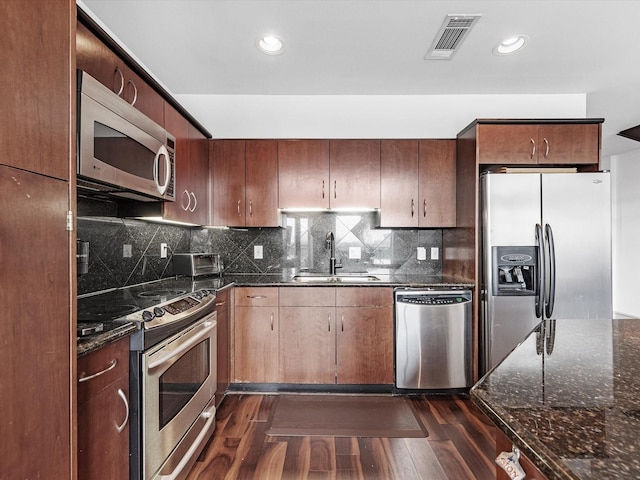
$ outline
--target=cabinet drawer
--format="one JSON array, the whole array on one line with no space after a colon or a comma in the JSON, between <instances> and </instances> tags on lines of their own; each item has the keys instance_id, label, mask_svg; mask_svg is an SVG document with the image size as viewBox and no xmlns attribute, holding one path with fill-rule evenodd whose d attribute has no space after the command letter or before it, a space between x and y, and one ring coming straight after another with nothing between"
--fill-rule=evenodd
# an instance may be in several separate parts
<instances>
[{"instance_id":1,"label":"cabinet drawer","mask_svg":"<svg viewBox=\"0 0 640 480\"><path fill-rule=\"evenodd\" d=\"M386 287L344 287L336 289L336 306L357 306L368 307L393 306L393 289Z\"/></svg>"},{"instance_id":2,"label":"cabinet drawer","mask_svg":"<svg viewBox=\"0 0 640 480\"><path fill-rule=\"evenodd\" d=\"M236 287L235 296L235 306L269 306L278 307L278 287Z\"/></svg>"},{"instance_id":3,"label":"cabinet drawer","mask_svg":"<svg viewBox=\"0 0 640 480\"><path fill-rule=\"evenodd\" d=\"M125 376L128 378L129 370L129 338L125 337L102 348L88 355L78 358L77 367L78 389L78 404L81 404L107 387L119 378Z\"/></svg>"},{"instance_id":4,"label":"cabinet drawer","mask_svg":"<svg viewBox=\"0 0 640 480\"><path fill-rule=\"evenodd\" d=\"M335 306L336 287L280 287L280 306L288 307L291 306Z\"/></svg>"}]
</instances>

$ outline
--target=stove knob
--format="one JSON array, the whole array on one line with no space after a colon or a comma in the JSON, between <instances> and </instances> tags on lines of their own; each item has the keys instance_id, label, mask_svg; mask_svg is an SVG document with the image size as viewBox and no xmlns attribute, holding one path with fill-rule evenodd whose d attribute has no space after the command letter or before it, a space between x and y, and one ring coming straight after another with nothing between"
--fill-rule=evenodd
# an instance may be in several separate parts
<instances>
[{"instance_id":1,"label":"stove knob","mask_svg":"<svg viewBox=\"0 0 640 480\"><path fill-rule=\"evenodd\" d=\"M155 316L156 317L160 317L164 315L165 313L164 309L160 307L154 307L153 312Z\"/></svg>"},{"instance_id":2,"label":"stove knob","mask_svg":"<svg viewBox=\"0 0 640 480\"><path fill-rule=\"evenodd\" d=\"M150 311L146 310L142 312L142 317L143 321L147 322L153 320L155 314Z\"/></svg>"},{"instance_id":3,"label":"stove knob","mask_svg":"<svg viewBox=\"0 0 640 480\"><path fill-rule=\"evenodd\" d=\"M208 290L204 289L200 291L200 292L202 296L202 297L206 297L208 296L210 292Z\"/></svg>"},{"instance_id":4,"label":"stove knob","mask_svg":"<svg viewBox=\"0 0 640 480\"><path fill-rule=\"evenodd\" d=\"M198 291L193 293L193 297L197 299L198 300L200 300L202 297L202 295L200 291Z\"/></svg>"}]
</instances>

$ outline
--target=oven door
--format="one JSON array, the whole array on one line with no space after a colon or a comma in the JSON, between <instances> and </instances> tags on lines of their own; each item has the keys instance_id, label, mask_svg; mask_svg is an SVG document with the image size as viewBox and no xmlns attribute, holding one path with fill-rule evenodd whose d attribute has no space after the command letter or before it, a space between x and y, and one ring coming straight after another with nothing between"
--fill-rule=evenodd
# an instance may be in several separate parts
<instances>
[{"instance_id":1,"label":"oven door","mask_svg":"<svg viewBox=\"0 0 640 480\"><path fill-rule=\"evenodd\" d=\"M193 442L197 437L197 444L207 440L201 437L212 429L215 411L209 406L216 389L216 313L214 312L183 331L142 354L143 401L142 414L143 456L143 479L153 478L179 444L183 438ZM182 444L178 451L185 451L185 456L194 455L193 448L185 448ZM202 435L190 431L192 426L203 431ZM177 462L183 466L190 458ZM204 422L199 421L203 416L208 419Z\"/></svg>"}]
</instances>

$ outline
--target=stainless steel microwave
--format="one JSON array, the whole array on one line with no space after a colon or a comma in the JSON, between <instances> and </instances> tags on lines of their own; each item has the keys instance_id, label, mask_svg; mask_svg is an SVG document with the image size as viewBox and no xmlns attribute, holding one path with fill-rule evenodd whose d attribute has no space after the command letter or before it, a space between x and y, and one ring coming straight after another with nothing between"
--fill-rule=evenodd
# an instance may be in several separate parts
<instances>
[{"instance_id":1,"label":"stainless steel microwave","mask_svg":"<svg viewBox=\"0 0 640 480\"><path fill-rule=\"evenodd\" d=\"M78 71L77 185L80 190L122 198L147 201L162 200L173 201L175 184L175 139L162 127L85 72Z\"/></svg>"}]
</instances>

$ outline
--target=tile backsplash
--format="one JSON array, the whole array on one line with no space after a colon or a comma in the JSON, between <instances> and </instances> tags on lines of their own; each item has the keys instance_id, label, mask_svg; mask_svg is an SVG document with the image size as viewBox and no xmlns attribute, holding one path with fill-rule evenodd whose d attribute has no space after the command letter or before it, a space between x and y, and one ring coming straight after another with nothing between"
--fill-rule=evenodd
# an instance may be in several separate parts
<instances>
[{"instance_id":1,"label":"tile backsplash","mask_svg":"<svg viewBox=\"0 0 640 480\"><path fill-rule=\"evenodd\" d=\"M335 255L343 264L342 272L365 272L413 274L441 274L442 229L376 229L377 219L375 212L358 213L314 212L310 213L289 213L284 216L284 228L192 228L109 217L79 217L77 223L78 239L89 241L89 272L78 277L78 293L82 294L146 282L172 276L171 257L174 252L220 252L227 273L280 273L286 269L328 273L330 254L326 244L327 232L333 232L335 239ZM416 247L427 247L427 260L417 261ZM167 243L170 255L164 259L160 257L160 243ZM438 247L438 259L430 260L431 247ZM262 258L255 258L255 247L262 247Z\"/></svg>"}]
</instances>

